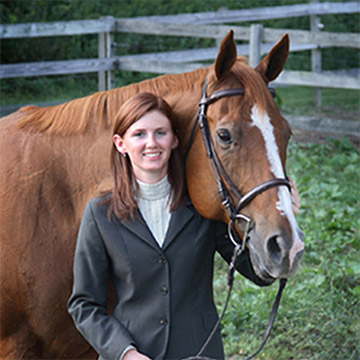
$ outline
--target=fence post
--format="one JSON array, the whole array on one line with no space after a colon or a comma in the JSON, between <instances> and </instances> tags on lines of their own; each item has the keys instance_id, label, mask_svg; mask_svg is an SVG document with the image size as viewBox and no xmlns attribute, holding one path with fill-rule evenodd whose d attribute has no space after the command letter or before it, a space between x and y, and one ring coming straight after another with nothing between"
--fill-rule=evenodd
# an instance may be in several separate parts
<instances>
[{"instance_id":1,"label":"fence post","mask_svg":"<svg viewBox=\"0 0 360 360\"><path fill-rule=\"evenodd\" d=\"M312 71L320 73L322 70L322 56L320 47L316 49L311 50L311 59ZM311 15L310 17L311 31L314 32L319 32L320 30L323 26L320 21L320 16L318 15ZM322 103L322 93L320 88L314 88L313 91L313 101L315 106L317 107L321 107ZM320 1L318 0L312 0L313 3L317 3Z\"/></svg>"},{"instance_id":2,"label":"fence post","mask_svg":"<svg viewBox=\"0 0 360 360\"><path fill-rule=\"evenodd\" d=\"M215 40L215 44L218 50L220 47L221 43L223 39L222 35L221 37L216 38ZM219 7L217 11L218 13L223 11L227 11L229 9L226 7Z\"/></svg>"},{"instance_id":3,"label":"fence post","mask_svg":"<svg viewBox=\"0 0 360 360\"><path fill-rule=\"evenodd\" d=\"M260 24L252 24L250 27L249 51L249 64L251 67L255 67L260 63L261 57L261 46L263 30L263 26Z\"/></svg>"},{"instance_id":4,"label":"fence post","mask_svg":"<svg viewBox=\"0 0 360 360\"><path fill-rule=\"evenodd\" d=\"M99 33L98 40L98 56L100 59L105 58L109 58L113 56L112 46L114 41L114 36L112 32L108 31L103 33ZM112 89L114 86L114 75L112 71L98 71L98 90L103 91ZM114 22L114 18L111 16L107 16L105 17L100 17L100 19L111 24Z\"/></svg>"}]
</instances>

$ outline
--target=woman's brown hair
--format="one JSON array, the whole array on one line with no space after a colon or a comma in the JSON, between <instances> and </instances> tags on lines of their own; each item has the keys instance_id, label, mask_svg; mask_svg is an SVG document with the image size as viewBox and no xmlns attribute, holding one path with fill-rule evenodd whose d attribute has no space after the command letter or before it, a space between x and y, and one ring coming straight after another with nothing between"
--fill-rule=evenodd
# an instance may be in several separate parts
<instances>
[{"instance_id":1,"label":"woman's brown hair","mask_svg":"<svg viewBox=\"0 0 360 360\"><path fill-rule=\"evenodd\" d=\"M109 200L109 216L113 213L120 219L124 220L133 219L137 211L136 192L138 190L137 183L134 181L132 167L129 157L120 154L114 144L111 153L111 163L114 181L111 196ZM113 130L113 135L117 134L123 137L130 126L136 122L148 112L154 110L158 111L164 115L169 119L173 133L177 136L176 121L175 115L167 102L162 98L151 93L141 92L126 101L121 107L115 118L115 124ZM170 157L168 169L168 180L171 186L170 203L170 210L172 211L181 205L185 196L185 186L183 164L180 153L179 148L174 148Z\"/></svg>"}]
</instances>

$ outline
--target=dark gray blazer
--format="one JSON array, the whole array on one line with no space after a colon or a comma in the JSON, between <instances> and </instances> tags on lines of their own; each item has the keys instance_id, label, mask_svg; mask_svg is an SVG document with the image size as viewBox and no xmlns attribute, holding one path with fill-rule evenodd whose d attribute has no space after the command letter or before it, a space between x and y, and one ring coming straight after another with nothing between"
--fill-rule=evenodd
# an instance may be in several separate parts
<instances>
[{"instance_id":1,"label":"dark gray blazer","mask_svg":"<svg viewBox=\"0 0 360 360\"><path fill-rule=\"evenodd\" d=\"M214 254L216 250L229 262L234 247L226 236L226 226L222 223L205 219L189 204L173 212L163 247L160 248L140 215L133 221L121 221L114 217L110 223L107 217L107 206L98 204L104 198L96 198L89 202L86 208L79 233L75 255L73 292L69 301L68 308L77 328L100 355L100 359L117 360L128 345L133 344L141 352L153 359L181 359L197 353L218 319L218 315L214 304L212 283L213 277ZM205 355L214 359L223 359L224 355L220 329L208 347ZM260 285L265 285L255 275L250 264L248 255L246 252L238 261L237 268L244 275ZM117 293L117 303L111 315L107 311L107 289L111 281Z\"/></svg>"}]
</instances>

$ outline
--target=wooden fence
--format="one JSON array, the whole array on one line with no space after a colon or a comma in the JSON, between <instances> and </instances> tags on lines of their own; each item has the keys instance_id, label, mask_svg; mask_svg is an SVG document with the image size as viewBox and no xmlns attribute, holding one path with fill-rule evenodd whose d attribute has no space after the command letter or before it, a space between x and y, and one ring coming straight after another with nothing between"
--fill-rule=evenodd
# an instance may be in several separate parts
<instances>
[{"instance_id":1,"label":"wooden fence","mask_svg":"<svg viewBox=\"0 0 360 360\"><path fill-rule=\"evenodd\" d=\"M242 10L222 10L215 12L131 18L104 17L97 20L90 20L44 23L34 23L10 25L0 25L0 39L26 38L33 37L98 34L99 42L98 58L88 59L39 62L0 65L0 78L6 78L99 72L99 91L113 88L114 73L119 70L125 70L155 73L182 73L207 65L201 62L215 59L218 50L216 46L212 48L175 51L122 56L114 56L114 34L119 32L144 34L148 35L211 38L219 42L231 28L235 31L235 40L245 41L249 44L238 45L238 53L249 56L249 65L256 66L260 59L284 33L288 33L291 41L290 51L312 50L312 72L296 71L284 71L272 85L299 85L317 88L327 88L360 89L360 78L356 76L321 72L321 48L338 47L360 48L360 37L358 33L338 33L321 31L320 15L346 13L360 13L360 2L330 3L319 3L314 1L313 3ZM297 16L311 16L311 31L263 28L259 23L247 27L222 25L227 23L256 21L285 18ZM317 96L315 100L317 105L321 104L321 97Z\"/></svg>"}]
</instances>

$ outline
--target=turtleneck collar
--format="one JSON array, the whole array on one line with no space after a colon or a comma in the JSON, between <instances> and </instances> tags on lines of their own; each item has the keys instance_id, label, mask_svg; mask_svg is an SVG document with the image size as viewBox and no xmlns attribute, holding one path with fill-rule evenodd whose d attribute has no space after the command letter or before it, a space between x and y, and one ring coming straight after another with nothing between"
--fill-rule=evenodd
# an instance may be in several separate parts
<instances>
[{"instance_id":1,"label":"turtleneck collar","mask_svg":"<svg viewBox=\"0 0 360 360\"><path fill-rule=\"evenodd\" d=\"M166 197L170 194L170 185L168 181L168 177L166 176L158 182L153 184L151 184L145 183L139 180L136 180L139 186L139 192L138 197L144 199L149 200L153 200L160 199Z\"/></svg>"}]
</instances>

